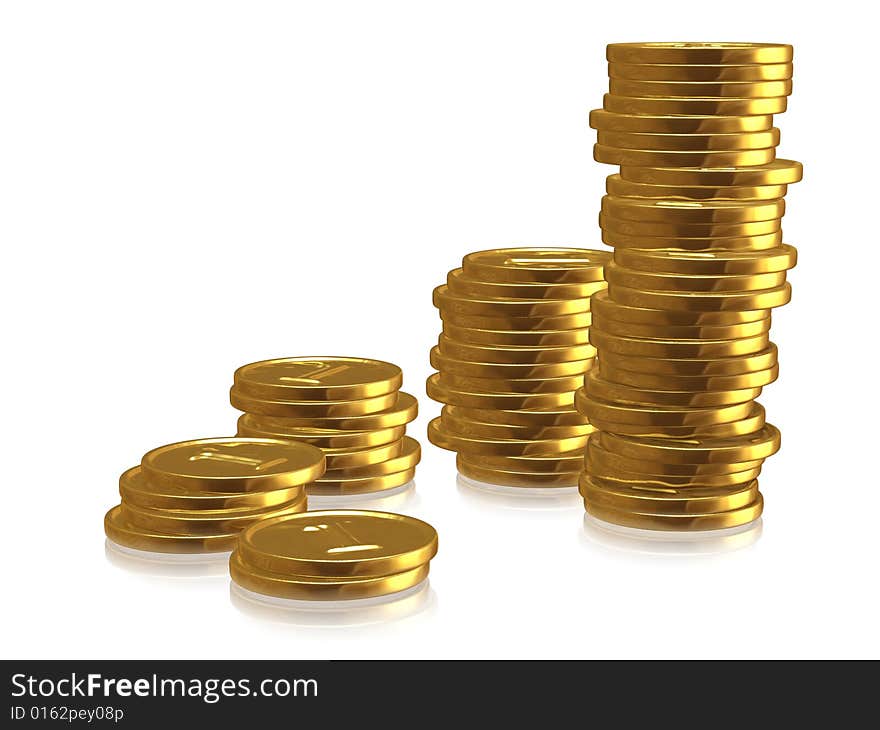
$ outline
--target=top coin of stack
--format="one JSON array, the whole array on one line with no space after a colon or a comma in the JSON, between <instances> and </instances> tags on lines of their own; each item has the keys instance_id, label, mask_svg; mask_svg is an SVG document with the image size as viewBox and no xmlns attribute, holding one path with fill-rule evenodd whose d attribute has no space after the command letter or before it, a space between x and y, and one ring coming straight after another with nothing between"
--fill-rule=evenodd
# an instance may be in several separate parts
<instances>
[{"instance_id":1,"label":"top coin of stack","mask_svg":"<svg viewBox=\"0 0 880 730\"><path fill-rule=\"evenodd\" d=\"M593 363L595 351L589 343L590 295L605 288L602 269L609 259L609 253L573 248L514 248L474 252L464 257L461 268L449 272L446 285L435 288L433 301L439 310L444 329L429 359L438 371L427 380L428 396L445 404L440 417L430 422L428 435L433 444L458 452L457 463L460 473L481 482L520 487L574 486L581 467L584 447L592 426L573 407L574 392Z\"/></svg>"},{"instance_id":2,"label":"top coin of stack","mask_svg":"<svg viewBox=\"0 0 880 730\"><path fill-rule=\"evenodd\" d=\"M105 533L114 543L137 550L172 553L211 553L231 550L241 530L262 519L306 511L306 495L303 486L324 474L325 458L320 450L307 444L260 438L215 438L194 440L167 445L148 452L139 465L121 474L119 488L122 502L108 512L105 518Z\"/></svg>"},{"instance_id":3,"label":"top coin of stack","mask_svg":"<svg viewBox=\"0 0 880 730\"><path fill-rule=\"evenodd\" d=\"M328 471L306 488L310 495L348 495L375 492L402 486L412 481L421 450L417 441L405 435L406 425L417 416L417 400L399 389L403 381L400 368L384 361L350 357L290 357L252 363L237 369L230 393L231 404L246 413L238 421L238 434L302 441L324 449Z\"/></svg>"},{"instance_id":4,"label":"top coin of stack","mask_svg":"<svg viewBox=\"0 0 880 730\"><path fill-rule=\"evenodd\" d=\"M779 448L779 432L764 420L764 409L753 400L778 375L777 350L769 340L770 309L787 303L792 293L785 274L796 262L797 250L782 243L781 221L787 185L801 180L801 163L775 158L779 135L771 115L784 111L791 88L792 47L780 44L720 43L640 43L608 45L610 88L602 109L591 112L590 125L598 131L595 160L620 165L620 174L609 176L599 219L603 240L616 250L606 272L609 289L594 296L591 343L597 346L599 366L588 373L576 404L599 431L590 440L581 490L590 514L628 526L662 529L714 529L747 523L760 516L763 502L756 479L763 460Z\"/></svg>"}]
</instances>

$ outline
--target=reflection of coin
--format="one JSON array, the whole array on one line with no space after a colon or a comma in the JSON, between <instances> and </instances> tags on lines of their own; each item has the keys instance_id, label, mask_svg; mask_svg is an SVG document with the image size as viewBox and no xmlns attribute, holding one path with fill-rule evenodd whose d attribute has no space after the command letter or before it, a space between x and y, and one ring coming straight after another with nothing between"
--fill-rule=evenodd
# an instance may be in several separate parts
<instances>
[{"instance_id":1,"label":"reflection of coin","mask_svg":"<svg viewBox=\"0 0 880 730\"><path fill-rule=\"evenodd\" d=\"M145 479L153 486L173 485L186 490L208 492L263 491L300 485L313 480L325 471L325 459L323 453L311 445L278 440L249 438L210 438L175 443L152 450L144 456L141 464Z\"/></svg>"}]
</instances>

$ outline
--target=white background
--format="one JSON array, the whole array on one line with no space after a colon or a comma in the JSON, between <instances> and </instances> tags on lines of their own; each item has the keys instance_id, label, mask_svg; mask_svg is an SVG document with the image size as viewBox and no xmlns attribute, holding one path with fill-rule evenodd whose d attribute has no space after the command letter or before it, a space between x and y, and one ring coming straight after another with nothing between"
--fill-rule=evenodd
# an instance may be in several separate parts
<instances>
[{"instance_id":1,"label":"white background","mask_svg":"<svg viewBox=\"0 0 880 730\"><path fill-rule=\"evenodd\" d=\"M0 645L6 658L662 657L878 657L877 304L878 300L876 28L863 3L498 2L31 2L4 2L0 14L0 238L3 248L3 595ZM440 408L424 396L429 350L440 329L430 292L468 251L512 244L599 246L596 216L609 167L592 162L587 110L601 105L606 79L605 43L640 40L737 40L789 42L795 44L795 91L781 126L781 155L804 161L806 180L790 189L785 239L800 249L792 303L773 315L783 374L760 398L783 435L783 449L765 467L763 535L741 550L712 555L645 554L607 544L586 533L578 500L554 507L487 499L456 486L454 456L427 444L424 427ZM116 477L153 446L186 438L233 433L236 415L226 399L234 368L247 361L292 354L349 354L389 359L404 368L406 389L420 397L422 415L409 429L425 447L415 495L398 508L433 522L442 539L426 606L414 615L364 626L310 626L258 617L232 603L226 577L158 577L118 566L106 557L101 518L117 498Z\"/></svg>"}]
</instances>

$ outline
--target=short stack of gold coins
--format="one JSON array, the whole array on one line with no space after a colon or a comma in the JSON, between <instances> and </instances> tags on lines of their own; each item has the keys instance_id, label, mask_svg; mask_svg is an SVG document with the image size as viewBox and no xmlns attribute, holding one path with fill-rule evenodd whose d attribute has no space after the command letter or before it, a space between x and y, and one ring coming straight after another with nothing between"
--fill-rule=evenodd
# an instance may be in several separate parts
<instances>
[{"instance_id":1,"label":"short stack of gold coins","mask_svg":"<svg viewBox=\"0 0 880 730\"><path fill-rule=\"evenodd\" d=\"M595 348L589 344L590 295L605 288L602 270L611 257L607 252L570 248L511 248L476 252L465 256L461 267L449 272L446 284L434 289L434 304L439 310L443 328L437 345L430 353L430 362L438 371L427 380L428 397L445 404L439 417L429 423L428 438L436 445L456 452L459 474L476 481L501 486L533 488L576 486L586 443L593 427L574 407L574 395L594 361Z\"/></svg>"},{"instance_id":2,"label":"short stack of gold coins","mask_svg":"<svg viewBox=\"0 0 880 730\"><path fill-rule=\"evenodd\" d=\"M780 448L780 431L765 421L764 409L754 400L778 375L776 346L769 341L770 310L789 302L791 291L785 272L796 264L796 249L783 243L781 224L787 185L802 179L801 163L775 158L780 131L773 126L773 115L784 111L791 88L792 49L789 45L740 43L635 43L608 45L610 88L602 109L591 112L590 123L598 132L595 160L620 166L619 174L609 176L600 216L603 241L614 248L613 260L606 270L607 291L593 295L590 340L598 349L598 367L588 372L576 403L599 431L591 437L580 487L588 513L604 521L637 528L679 530L722 529L746 524L760 517L764 502L756 481L764 460Z\"/></svg>"},{"instance_id":3,"label":"short stack of gold coins","mask_svg":"<svg viewBox=\"0 0 880 730\"><path fill-rule=\"evenodd\" d=\"M120 503L105 515L105 534L115 544L135 550L164 553L209 553L231 551L240 532L259 520L303 512L307 504L305 485L324 474L325 458L321 450L309 445L280 440L253 438L214 438L186 441L160 447L145 454L140 465L124 471L119 480Z\"/></svg>"},{"instance_id":4,"label":"short stack of gold coins","mask_svg":"<svg viewBox=\"0 0 880 730\"><path fill-rule=\"evenodd\" d=\"M428 576L430 561L437 552L438 538L434 527L420 520L402 515L376 511L342 510L317 511L264 520L244 531L230 559L230 574L235 584L246 591L276 598L317 601L335 601L374 598L402 592L422 584Z\"/></svg>"},{"instance_id":5,"label":"short stack of gold coins","mask_svg":"<svg viewBox=\"0 0 880 730\"><path fill-rule=\"evenodd\" d=\"M231 405L246 413L238 420L238 435L301 441L322 448L326 457L326 473L306 488L309 495L354 495L379 492L402 487L412 481L421 455L419 443L405 434L407 424L417 417L417 400L411 395L401 391L402 375L400 368L384 361L354 357L288 357L252 363L237 369L230 393Z\"/></svg>"}]
</instances>

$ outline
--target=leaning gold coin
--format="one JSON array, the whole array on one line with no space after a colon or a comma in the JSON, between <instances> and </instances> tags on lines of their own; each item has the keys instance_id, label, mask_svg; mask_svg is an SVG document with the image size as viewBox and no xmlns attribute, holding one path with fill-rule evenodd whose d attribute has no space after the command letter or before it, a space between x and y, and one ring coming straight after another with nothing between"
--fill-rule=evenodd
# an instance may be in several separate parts
<instances>
[{"instance_id":1,"label":"leaning gold coin","mask_svg":"<svg viewBox=\"0 0 880 730\"><path fill-rule=\"evenodd\" d=\"M787 97L759 98L737 98L727 97L723 98L667 97L629 97L605 93L603 100L603 108L610 112L624 114L704 116L708 115L729 116L762 116L783 113L787 107Z\"/></svg>"},{"instance_id":2,"label":"leaning gold coin","mask_svg":"<svg viewBox=\"0 0 880 730\"><path fill-rule=\"evenodd\" d=\"M584 374L592 365L593 357L578 360L559 362L528 364L511 364L492 362L477 362L463 360L447 356L436 347L430 351L430 364L442 373L448 373L477 378L502 379L535 379L564 377Z\"/></svg>"},{"instance_id":3,"label":"leaning gold coin","mask_svg":"<svg viewBox=\"0 0 880 730\"><path fill-rule=\"evenodd\" d=\"M583 328L568 330L489 330L476 328L460 327L451 324L443 323L443 334L450 339L460 342L487 346L534 346L563 347L588 344L588 328Z\"/></svg>"},{"instance_id":4,"label":"leaning gold coin","mask_svg":"<svg viewBox=\"0 0 880 730\"><path fill-rule=\"evenodd\" d=\"M657 98L666 99L672 97L709 99L722 98L751 99L776 98L791 95L792 86L791 79L763 81L692 81L639 80L611 78L609 84L609 93L615 96Z\"/></svg>"},{"instance_id":5,"label":"leaning gold coin","mask_svg":"<svg viewBox=\"0 0 880 730\"><path fill-rule=\"evenodd\" d=\"M782 243L783 235L781 229L772 233L760 235L722 237L718 236L700 237L665 236L637 236L605 230L601 234L602 242L616 249L627 248L656 250L661 249L698 252L713 251L739 251L746 252L761 251L778 247Z\"/></svg>"},{"instance_id":6,"label":"leaning gold coin","mask_svg":"<svg viewBox=\"0 0 880 730\"><path fill-rule=\"evenodd\" d=\"M606 192L610 195L624 197L666 200L701 201L728 200L745 200L754 201L783 199L787 193L787 185L733 186L687 186L665 185L630 182L622 179L618 173L606 177Z\"/></svg>"},{"instance_id":7,"label":"leaning gold coin","mask_svg":"<svg viewBox=\"0 0 880 730\"><path fill-rule=\"evenodd\" d=\"M654 221L639 221L622 219L604 211L599 214L599 223L603 231L635 236L667 236L687 239L700 238L715 238L764 235L781 231L781 218L762 221L739 223L666 223Z\"/></svg>"},{"instance_id":8,"label":"leaning gold coin","mask_svg":"<svg viewBox=\"0 0 880 730\"><path fill-rule=\"evenodd\" d=\"M672 224L706 224L719 223L738 224L780 219L785 213L785 199L769 201L678 201L656 200L607 195L602 198L602 211L613 218L638 222L654 222Z\"/></svg>"},{"instance_id":9,"label":"leaning gold coin","mask_svg":"<svg viewBox=\"0 0 880 730\"><path fill-rule=\"evenodd\" d=\"M713 42L643 42L638 43L612 43L607 46L606 57L609 62L643 64L731 65L773 64L791 63L793 56L793 46L786 44L767 43Z\"/></svg>"},{"instance_id":10,"label":"leaning gold coin","mask_svg":"<svg viewBox=\"0 0 880 730\"><path fill-rule=\"evenodd\" d=\"M393 427L360 431L303 427L291 424L286 419L259 416L255 414L245 413L238 420L238 436L272 438L286 440L302 441L323 449L352 449L376 447L398 441L405 434L405 425Z\"/></svg>"},{"instance_id":11,"label":"leaning gold coin","mask_svg":"<svg viewBox=\"0 0 880 730\"><path fill-rule=\"evenodd\" d=\"M563 409L573 404L574 392L530 394L516 393L491 393L456 388L446 385L438 372L428 378L426 385L427 394L431 399L445 404L484 410L515 411L520 410Z\"/></svg>"},{"instance_id":12,"label":"leaning gold coin","mask_svg":"<svg viewBox=\"0 0 880 730\"><path fill-rule=\"evenodd\" d=\"M167 553L216 553L227 552L235 546L239 533L235 532L207 535L191 535L170 534L152 530L145 530L132 525L122 515L121 505L117 505L107 512L104 519L105 534L111 542L124 547L145 551Z\"/></svg>"},{"instance_id":13,"label":"leaning gold coin","mask_svg":"<svg viewBox=\"0 0 880 730\"><path fill-rule=\"evenodd\" d=\"M415 468L421 459L421 449L418 441L408 436L403 439L402 448L398 454L384 461L361 465L328 469L322 477L315 481L319 484L338 480L371 478L384 476L401 472Z\"/></svg>"},{"instance_id":14,"label":"leaning gold coin","mask_svg":"<svg viewBox=\"0 0 880 730\"><path fill-rule=\"evenodd\" d=\"M464 275L473 279L490 282L527 283L588 283L602 281L602 267L609 258L608 252L585 249L561 248L503 248L470 253L463 258L462 269Z\"/></svg>"},{"instance_id":15,"label":"leaning gold coin","mask_svg":"<svg viewBox=\"0 0 880 730\"><path fill-rule=\"evenodd\" d=\"M689 490L691 493L634 489L617 484L607 482L595 476L582 475L579 486L580 494L591 504L624 511L632 511L654 514L677 514L682 515L715 513L744 508L753 503L759 494L757 481L753 480L729 489L721 490L717 489Z\"/></svg>"},{"instance_id":16,"label":"leaning gold coin","mask_svg":"<svg viewBox=\"0 0 880 730\"><path fill-rule=\"evenodd\" d=\"M584 298L605 287L603 281L580 283L526 283L504 282L487 282L464 275L462 268L450 271L447 277L447 289L452 294L468 298L485 299L501 298L506 299L523 299L527 300Z\"/></svg>"},{"instance_id":17,"label":"leaning gold coin","mask_svg":"<svg viewBox=\"0 0 880 730\"><path fill-rule=\"evenodd\" d=\"M648 458L640 457L628 457L602 447L598 433L591 436L587 447L585 459L588 474L592 471L594 465L607 471L644 473L647 480L652 474L664 477L685 477L697 479L708 476L737 473L760 468L764 462L763 458L738 462L679 463L666 461L662 452L648 454Z\"/></svg>"},{"instance_id":18,"label":"leaning gold coin","mask_svg":"<svg viewBox=\"0 0 880 730\"><path fill-rule=\"evenodd\" d=\"M385 411L395 406L398 400L398 391L368 398L347 401L298 401L280 400L276 398L251 396L240 390L235 384L230 390L230 401L233 407L243 411L278 417L302 419L322 419L361 416Z\"/></svg>"},{"instance_id":19,"label":"leaning gold coin","mask_svg":"<svg viewBox=\"0 0 880 730\"><path fill-rule=\"evenodd\" d=\"M686 327L701 326L725 326L767 320L770 316L770 312L762 309L717 312L703 311L698 312L684 311L673 311L656 308L627 305L611 299L607 292L601 292L591 297L591 304L597 315L605 319L631 324L682 326Z\"/></svg>"},{"instance_id":20,"label":"leaning gold coin","mask_svg":"<svg viewBox=\"0 0 880 730\"><path fill-rule=\"evenodd\" d=\"M687 116L677 115L654 115L618 113L596 108L589 113L589 126L597 131L657 134L723 134L760 132L770 130L773 126L773 115L741 116L696 115Z\"/></svg>"},{"instance_id":21,"label":"leaning gold coin","mask_svg":"<svg viewBox=\"0 0 880 730\"><path fill-rule=\"evenodd\" d=\"M745 388L723 391L672 391L630 387L601 378L601 368L590 371L584 378L584 388L586 397L625 404L627 403L662 406L705 407L721 406L730 404L743 403L753 400L760 395L762 388Z\"/></svg>"},{"instance_id":22,"label":"leaning gold coin","mask_svg":"<svg viewBox=\"0 0 880 730\"><path fill-rule=\"evenodd\" d=\"M452 294L445 284L434 290L433 302L436 307L449 314L465 316L550 317L576 314L589 311L587 299L532 300L516 299L477 299Z\"/></svg>"},{"instance_id":23,"label":"leaning gold coin","mask_svg":"<svg viewBox=\"0 0 880 730\"><path fill-rule=\"evenodd\" d=\"M538 456L556 454L585 448L588 434L565 438L540 440L532 439L499 439L479 438L457 433L451 433L446 430L450 425L449 421L443 422L442 417L431 420L428 427L428 439L436 446L449 450L471 454L481 454L489 456Z\"/></svg>"},{"instance_id":24,"label":"leaning gold coin","mask_svg":"<svg viewBox=\"0 0 880 730\"><path fill-rule=\"evenodd\" d=\"M775 147L760 149L696 151L661 151L646 149L628 149L613 147L597 143L593 149L593 157L597 162L625 166L661 166L684 167L737 167L766 164L775 160Z\"/></svg>"},{"instance_id":25,"label":"leaning gold coin","mask_svg":"<svg viewBox=\"0 0 880 730\"><path fill-rule=\"evenodd\" d=\"M608 63L609 78L645 81L654 81L737 82L782 81L791 79L793 72L792 63L735 65L659 64L631 63Z\"/></svg>"},{"instance_id":26,"label":"leaning gold coin","mask_svg":"<svg viewBox=\"0 0 880 730\"><path fill-rule=\"evenodd\" d=\"M312 483L307 486L307 493L312 496L353 495L380 492L401 487L414 480L415 474L415 468L411 468L404 471L370 477L322 478Z\"/></svg>"},{"instance_id":27,"label":"leaning gold coin","mask_svg":"<svg viewBox=\"0 0 880 730\"><path fill-rule=\"evenodd\" d=\"M709 167L694 168L658 167L625 167L620 170L621 179L632 182L665 185L732 186L786 185L798 182L802 179L803 168L801 163L785 159L777 159L765 165L728 169L713 169Z\"/></svg>"},{"instance_id":28,"label":"leaning gold coin","mask_svg":"<svg viewBox=\"0 0 880 730\"><path fill-rule=\"evenodd\" d=\"M757 353L769 347L769 334L764 334L734 339L710 340L706 339L690 340L665 340L625 337L616 335L594 328L591 332L591 341L605 353L615 353L628 356L682 359L696 358L700 359L733 357Z\"/></svg>"},{"instance_id":29,"label":"leaning gold coin","mask_svg":"<svg viewBox=\"0 0 880 730\"><path fill-rule=\"evenodd\" d=\"M722 357L689 357L685 358L659 357L620 354L609 350L602 350L600 366L656 375L667 375L676 377L689 376L734 375L763 371L777 364L778 352L775 344L770 343L768 347L757 352L741 355Z\"/></svg>"},{"instance_id":30,"label":"leaning gold coin","mask_svg":"<svg viewBox=\"0 0 880 730\"><path fill-rule=\"evenodd\" d=\"M711 325L679 326L626 323L614 320L598 315L594 315L594 323L590 329L591 333L601 333L650 340L729 340L754 337L767 334L770 330L772 321L771 317L751 322L728 325Z\"/></svg>"},{"instance_id":31,"label":"leaning gold coin","mask_svg":"<svg viewBox=\"0 0 880 730\"><path fill-rule=\"evenodd\" d=\"M438 341L438 346L441 353L451 358L473 362L492 362L504 364L523 364L558 363L576 360L583 360L595 357L596 353L595 347L589 344L554 347L544 346L485 346L459 342L445 335L441 335Z\"/></svg>"},{"instance_id":32,"label":"leaning gold coin","mask_svg":"<svg viewBox=\"0 0 880 730\"><path fill-rule=\"evenodd\" d=\"M556 473L527 473L485 468L481 463L471 464L463 456L459 455L456 459L457 470L464 476L479 482L500 486L530 488L547 488L570 487L576 484L579 475L579 471Z\"/></svg>"},{"instance_id":33,"label":"leaning gold coin","mask_svg":"<svg viewBox=\"0 0 880 730\"><path fill-rule=\"evenodd\" d=\"M722 150L745 150L764 149L777 146L780 140L779 128L773 128L762 132L717 134L666 134L598 131L597 144L607 147L642 150L684 151L703 152Z\"/></svg>"},{"instance_id":34,"label":"leaning gold coin","mask_svg":"<svg viewBox=\"0 0 880 730\"><path fill-rule=\"evenodd\" d=\"M666 250L645 250L623 249L615 251L614 263L626 268L655 274L711 277L728 276L751 276L763 274L784 272L795 267L797 260L797 249L791 245L783 244L782 246L757 252L729 251L709 251L696 253Z\"/></svg>"},{"instance_id":35,"label":"leaning gold coin","mask_svg":"<svg viewBox=\"0 0 880 730\"><path fill-rule=\"evenodd\" d=\"M743 293L694 293L649 291L614 285L609 285L608 294L614 301L631 306L684 311L706 311L719 312L770 309L786 305L791 299L791 285L787 283L773 288Z\"/></svg>"}]
</instances>

